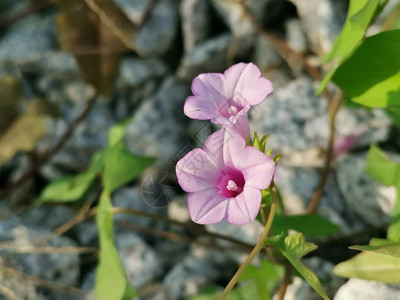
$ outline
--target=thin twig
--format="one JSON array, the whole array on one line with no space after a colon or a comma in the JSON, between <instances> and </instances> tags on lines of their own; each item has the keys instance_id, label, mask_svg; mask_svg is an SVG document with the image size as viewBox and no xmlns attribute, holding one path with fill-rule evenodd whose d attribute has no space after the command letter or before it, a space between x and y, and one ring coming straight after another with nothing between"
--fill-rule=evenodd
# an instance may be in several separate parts
<instances>
[{"instance_id":1,"label":"thin twig","mask_svg":"<svg viewBox=\"0 0 400 300\"><path fill-rule=\"evenodd\" d=\"M4 197L8 195L13 192L16 188L20 187L24 182L34 176L42 166L44 164L55 154L61 149L70 138L73 134L76 128L87 116L91 110L94 105L97 95L95 93L87 102L85 109L72 121L64 134L60 137L55 145L49 149L42 155L40 155L38 159L34 165L24 173L15 181L8 186L5 190L0 191L0 197Z\"/></svg>"},{"instance_id":2,"label":"thin twig","mask_svg":"<svg viewBox=\"0 0 400 300\"><path fill-rule=\"evenodd\" d=\"M322 169L321 179L312 197L307 209L307 213L313 213L317 210L319 202L321 198L329 177L331 165L333 158L333 153L335 134L335 123L336 115L339 109L343 97L343 93L339 90L338 90L335 96L329 105L328 110L330 132L323 170Z\"/></svg>"},{"instance_id":3,"label":"thin twig","mask_svg":"<svg viewBox=\"0 0 400 300\"><path fill-rule=\"evenodd\" d=\"M147 7L144 13L142 20L141 19L141 24L143 24L150 18L151 14L155 8L159 1L160 0L151 0L150 4Z\"/></svg>"},{"instance_id":4,"label":"thin twig","mask_svg":"<svg viewBox=\"0 0 400 300\"><path fill-rule=\"evenodd\" d=\"M193 242L193 239L188 238L184 237L183 236L173 232L162 230L157 229L155 228L143 226L137 224L129 221L117 221L116 223L120 226L126 228L134 230L137 230L142 232L148 234L167 239L174 241L182 241L189 244Z\"/></svg>"},{"instance_id":5,"label":"thin twig","mask_svg":"<svg viewBox=\"0 0 400 300\"><path fill-rule=\"evenodd\" d=\"M133 209L117 207L113 207L111 211L115 214L130 214L143 217L150 218L154 220L179 226L199 235L206 235L218 239L227 241L247 249L252 248L252 245L248 244L244 242L228 236L215 233L205 230L203 226L195 225L196 224L182 222L175 220L169 218L161 215L146 212Z\"/></svg>"},{"instance_id":6,"label":"thin twig","mask_svg":"<svg viewBox=\"0 0 400 300\"><path fill-rule=\"evenodd\" d=\"M69 230L77 224L82 222L87 219L95 215L95 210L91 210L91 206L95 200L96 201L100 196L101 190L99 190L96 194L91 201L87 201L78 212L77 215L65 223L54 230L50 236L52 238L59 236L63 234Z\"/></svg>"},{"instance_id":7,"label":"thin twig","mask_svg":"<svg viewBox=\"0 0 400 300\"><path fill-rule=\"evenodd\" d=\"M288 263L285 264L285 269L284 278L282 283L279 289L278 294L278 299L280 300L284 300L285 295L287 290L287 288L291 282L292 278L292 268L290 264Z\"/></svg>"},{"instance_id":8,"label":"thin twig","mask_svg":"<svg viewBox=\"0 0 400 300\"><path fill-rule=\"evenodd\" d=\"M239 279L241 275L254 258L260 251L263 247L265 241L268 236L272 223L275 213L275 209L276 205L274 200L271 206L269 216L263 232L258 242L249 255L245 261L240 267L225 288L223 292L218 299L219 300L224 300L229 293L235 285Z\"/></svg>"},{"instance_id":9,"label":"thin twig","mask_svg":"<svg viewBox=\"0 0 400 300\"><path fill-rule=\"evenodd\" d=\"M36 253L51 254L58 253L73 254L94 253L98 252L98 248L86 247L54 247L44 246L40 247L32 246L17 246L13 245L15 246L0 247L0 252L12 252L12 254L21 254Z\"/></svg>"}]
</instances>

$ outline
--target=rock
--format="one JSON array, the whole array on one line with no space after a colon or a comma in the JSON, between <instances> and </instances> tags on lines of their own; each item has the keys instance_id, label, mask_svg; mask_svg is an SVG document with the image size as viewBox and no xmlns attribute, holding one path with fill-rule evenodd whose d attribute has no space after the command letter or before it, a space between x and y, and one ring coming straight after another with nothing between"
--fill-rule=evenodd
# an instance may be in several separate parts
<instances>
[{"instance_id":1,"label":"rock","mask_svg":"<svg viewBox=\"0 0 400 300\"><path fill-rule=\"evenodd\" d=\"M211 2L218 13L229 28L233 37L233 47L236 55L241 57L246 56L254 45L256 35L250 20L246 15L245 11L241 3L234 1L226 1L212 0ZM266 3L270 0L263 0L259 1L250 1L249 9L256 19L261 19Z\"/></svg>"},{"instance_id":2,"label":"rock","mask_svg":"<svg viewBox=\"0 0 400 300\"><path fill-rule=\"evenodd\" d=\"M384 111L376 109L369 111L362 109L352 109L344 107L339 110L336 117L336 131L338 137L344 137L353 134L357 136L355 144L352 148L364 148L374 143L381 143L387 141L389 138L391 122L389 118Z\"/></svg>"},{"instance_id":3,"label":"rock","mask_svg":"<svg viewBox=\"0 0 400 300\"><path fill-rule=\"evenodd\" d=\"M117 0L113 1L115 2L134 24L140 24L143 20L145 13L151 2L151 0Z\"/></svg>"},{"instance_id":4,"label":"rock","mask_svg":"<svg viewBox=\"0 0 400 300\"><path fill-rule=\"evenodd\" d=\"M80 70L75 58L72 54L60 52L55 52L47 55L37 62L33 61L25 65L23 69L29 69L30 71L34 71L43 75L51 75L51 78L56 77L60 81L64 81L66 76L77 77L81 77ZM44 93L46 90L44 88Z\"/></svg>"},{"instance_id":5,"label":"rock","mask_svg":"<svg viewBox=\"0 0 400 300\"><path fill-rule=\"evenodd\" d=\"M118 85L124 87L137 88L146 83L147 81L165 76L168 70L167 67L163 61L154 58L146 59L126 57L121 60L120 65L120 69L118 79Z\"/></svg>"},{"instance_id":6,"label":"rock","mask_svg":"<svg viewBox=\"0 0 400 300\"><path fill-rule=\"evenodd\" d=\"M87 166L93 153L104 148L107 144L108 140L108 129L113 125L114 120L106 104L102 102L97 101L86 118L75 129L73 135L67 142L61 151L52 156L48 163L43 166L40 171L41 175L50 181L58 178L65 173L66 170L76 173L76 170L82 170ZM43 151L60 138L65 132L68 126L65 120L66 119L69 124L84 108L82 104L77 107L63 105L64 109L64 119L54 121L50 126L53 131L52 136L48 135L39 142L38 149Z\"/></svg>"},{"instance_id":7,"label":"rock","mask_svg":"<svg viewBox=\"0 0 400 300\"><path fill-rule=\"evenodd\" d=\"M80 271L78 254L74 253L41 253L34 250L35 247L77 247L76 243L69 238L62 236L58 236L52 239L38 243L33 241L37 238L48 237L51 233L49 230L35 226L24 227L24 221L16 217L0 222L0 241L13 241L11 244L17 248L22 247L33 247L32 252L18 254L11 252L1 254L8 261L8 265L13 265L30 275L39 277L43 279L70 286L76 285L78 281Z\"/></svg>"},{"instance_id":8,"label":"rock","mask_svg":"<svg viewBox=\"0 0 400 300\"><path fill-rule=\"evenodd\" d=\"M186 299L196 294L208 283L210 284L219 280L227 280L229 276L234 273L236 267L228 257L220 252L210 250L196 245L192 252L183 259L170 270L164 278L163 282L166 287L166 291L167 299L175 300L178 299Z\"/></svg>"},{"instance_id":9,"label":"rock","mask_svg":"<svg viewBox=\"0 0 400 300\"><path fill-rule=\"evenodd\" d=\"M173 44L178 28L178 10L176 2L172 0L160 0L155 7L150 16L140 28L134 40L134 44L140 54L144 56L155 56L165 54Z\"/></svg>"},{"instance_id":10,"label":"rock","mask_svg":"<svg viewBox=\"0 0 400 300\"><path fill-rule=\"evenodd\" d=\"M74 233L74 237L76 238L80 245L90 247L98 247L98 233L99 235L98 229L94 221L89 220L78 224L72 229Z\"/></svg>"},{"instance_id":11,"label":"rock","mask_svg":"<svg viewBox=\"0 0 400 300\"><path fill-rule=\"evenodd\" d=\"M259 238L263 231L263 227L260 223L256 221L246 225L242 226L233 226L229 224L224 221L216 224L209 225L205 225L208 231L227 236L232 237L247 244L254 245L258 242ZM230 259L238 264L242 263L248 257L248 252L238 251L234 250L238 249L237 246L228 241L217 240L216 243L221 246L231 250L224 253L225 257Z\"/></svg>"},{"instance_id":12,"label":"rock","mask_svg":"<svg viewBox=\"0 0 400 300\"><path fill-rule=\"evenodd\" d=\"M297 8L297 11L299 15L301 24L307 36L311 48L316 54L321 56L327 54L331 49L334 41L336 37L340 32L346 18L347 10L347 1L343 0L338 1L332 0L291 0Z\"/></svg>"},{"instance_id":13,"label":"rock","mask_svg":"<svg viewBox=\"0 0 400 300\"><path fill-rule=\"evenodd\" d=\"M340 288L334 298L334 300L350 300L354 299L373 300L380 299L391 300L395 300L400 298L400 285L389 285L379 282L363 280L355 278L352 278Z\"/></svg>"},{"instance_id":14,"label":"rock","mask_svg":"<svg viewBox=\"0 0 400 300\"><path fill-rule=\"evenodd\" d=\"M303 150L326 146L328 139L329 131L327 113L327 102L323 98L315 96L315 88L312 82L306 77L300 77L287 85L277 89L263 102L253 108L250 124L251 133L255 129L261 137L268 133L270 136L266 145L279 153L291 153L297 150Z\"/></svg>"},{"instance_id":15,"label":"rock","mask_svg":"<svg viewBox=\"0 0 400 300\"><path fill-rule=\"evenodd\" d=\"M173 202L172 201L168 207L168 215L171 219L176 220L181 222L185 222L190 221L190 219L187 202L186 197L187 196L180 196L175 198Z\"/></svg>"},{"instance_id":16,"label":"rock","mask_svg":"<svg viewBox=\"0 0 400 300\"><path fill-rule=\"evenodd\" d=\"M302 29L301 23L300 23L299 19L295 18L291 18L287 20L286 20L284 26L285 24L286 39L289 46L295 51L301 53L303 53L307 51L307 40L305 34L305 33Z\"/></svg>"},{"instance_id":17,"label":"rock","mask_svg":"<svg viewBox=\"0 0 400 300\"><path fill-rule=\"evenodd\" d=\"M15 14L20 12L20 11L28 6L32 2L29 0L14 1L12 0L3 0L0 4L0 16L1 18L8 17Z\"/></svg>"},{"instance_id":18,"label":"rock","mask_svg":"<svg viewBox=\"0 0 400 300\"><path fill-rule=\"evenodd\" d=\"M250 124L251 130L257 130L259 135L269 134L268 146L277 152L292 153L297 151L318 148L326 148L329 134L329 123L327 115L327 101L323 98L319 96L315 96L315 84L304 76L294 80L285 86L276 88L274 92L263 102L252 109ZM352 134L359 134L355 147L364 147L372 143L384 142L388 139L390 130L390 121L383 111L377 110L369 112L362 109L357 109L341 108L337 114L336 123L336 138L342 138Z\"/></svg>"},{"instance_id":19,"label":"rock","mask_svg":"<svg viewBox=\"0 0 400 300\"><path fill-rule=\"evenodd\" d=\"M131 232L130 234L126 233L116 233L116 246L119 253L130 283L136 288L138 288L152 281L158 277L163 273L163 267L162 258L156 254L157 253L139 237Z\"/></svg>"},{"instance_id":20,"label":"rock","mask_svg":"<svg viewBox=\"0 0 400 300\"><path fill-rule=\"evenodd\" d=\"M254 53L253 58L253 62L263 71L267 70L271 68L276 67L282 64L283 61L280 56L279 56L266 38L262 36L258 36L256 40Z\"/></svg>"},{"instance_id":21,"label":"rock","mask_svg":"<svg viewBox=\"0 0 400 300\"><path fill-rule=\"evenodd\" d=\"M390 219L390 215L396 199L396 192L394 187L386 187L379 184L371 178L365 171L366 155L347 155L339 158L337 162L337 182L349 210L351 210L367 223L373 226L379 226L388 223Z\"/></svg>"},{"instance_id":22,"label":"rock","mask_svg":"<svg viewBox=\"0 0 400 300\"><path fill-rule=\"evenodd\" d=\"M288 214L298 214L305 213L306 208L320 180L320 173L314 169L308 168L286 167L279 163L277 171L276 182L282 194L286 209ZM338 187L334 179L334 174L330 175L318 208L318 213L322 215L339 226L342 234L350 234L356 232L365 228L365 224L362 222L349 211L341 195Z\"/></svg>"},{"instance_id":23,"label":"rock","mask_svg":"<svg viewBox=\"0 0 400 300\"><path fill-rule=\"evenodd\" d=\"M125 119L131 116L131 113L134 109L142 100L150 97L155 92L162 77L167 75L168 69L165 63L158 59L144 59L140 58L126 57L121 60L119 74L116 83L116 89L119 96L118 98L119 111L116 113L119 119Z\"/></svg>"},{"instance_id":24,"label":"rock","mask_svg":"<svg viewBox=\"0 0 400 300\"><path fill-rule=\"evenodd\" d=\"M182 21L182 27L184 43L184 48L186 53L192 52L197 45L205 40L209 35L211 30L210 9L208 1L202 0L183 0L180 5L180 13Z\"/></svg>"},{"instance_id":25,"label":"rock","mask_svg":"<svg viewBox=\"0 0 400 300\"><path fill-rule=\"evenodd\" d=\"M113 205L117 207L127 208L135 210L154 214L163 215L165 216L168 213L166 207L160 208L155 207L150 205L145 201L144 196L141 190L136 187L128 187L119 189L113 196ZM136 216L132 215L124 214L117 214L114 218L115 221L121 221L132 222L138 225L146 227L154 227L157 223L156 221L150 218Z\"/></svg>"},{"instance_id":26,"label":"rock","mask_svg":"<svg viewBox=\"0 0 400 300\"><path fill-rule=\"evenodd\" d=\"M39 59L45 52L49 52L55 50L57 44L56 39L55 16L53 12L52 14L32 15L26 17L14 24L8 27L7 32L0 39L0 62L20 62L24 61L25 62L34 59Z\"/></svg>"},{"instance_id":27,"label":"rock","mask_svg":"<svg viewBox=\"0 0 400 300\"><path fill-rule=\"evenodd\" d=\"M95 95L95 90L93 86L81 80L77 80L75 81L71 81L66 84L63 89L67 99L74 104L77 105L84 103Z\"/></svg>"},{"instance_id":28,"label":"rock","mask_svg":"<svg viewBox=\"0 0 400 300\"><path fill-rule=\"evenodd\" d=\"M48 230L53 230L57 228L66 223L74 217L76 213L70 206L56 205L48 205L44 204L27 212L24 212L18 215L24 220L24 224L28 227L35 226L46 228Z\"/></svg>"},{"instance_id":29,"label":"rock","mask_svg":"<svg viewBox=\"0 0 400 300\"><path fill-rule=\"evenodd\" d=\"M212 72L223 72L227 67L227 63L228 48L230 47L231 37L229 34L222 34L197 45L192 52L184 55L177 71L177 77L191 81L195 77L201 73Z\"/></svg>"},{"instance_id":30,"label":"rock","mask_svg":"<svg viewBox=\"0 0 400 300\"><path fill-rule=\"evenodd\" d=\"M168 77L163 82L156 95L143 102L136 112L131 123L127 126L125 140L129 149L133 152L139 154L158 157L155 166L160 167L171 167L171 159L185 142L185 136L184 127L188 120L183 113L183 102L190 93L188 86L173 77Z\"/></svg>"}]
</instances>

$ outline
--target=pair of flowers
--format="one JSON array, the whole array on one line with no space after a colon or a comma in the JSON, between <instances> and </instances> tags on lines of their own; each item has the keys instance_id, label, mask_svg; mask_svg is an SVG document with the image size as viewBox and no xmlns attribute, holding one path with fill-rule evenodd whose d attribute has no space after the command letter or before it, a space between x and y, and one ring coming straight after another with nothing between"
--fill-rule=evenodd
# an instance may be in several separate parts
<instances>
[{"instance_id":1,"label":"pair of flowers","mask_svg":"<svg viewBox=\"0 0 400 300\"><path fill-rule=\"evenodd\" d=\"M189 193L187 198L189 211L192 221L201 224L213 224L225 219L229 224L242 225L252 222L257 216L261 203L261 191L269 186L275 170L275 164L272 158L251 146L246 146L246 141L249 137L249 126L247 113L252 106L261 103L273 90L271 82L261 76L260 70L253 64L239 63L229 68L223 74L215 73L201 74L192 81L192 91L194 95L187 98L184 107L184 113L190 118L210 121L223 127L209 136L202 148L195 149L186 154L176 165L176 172L178 181L183 190Z\"/></svg>"}]
</instances>

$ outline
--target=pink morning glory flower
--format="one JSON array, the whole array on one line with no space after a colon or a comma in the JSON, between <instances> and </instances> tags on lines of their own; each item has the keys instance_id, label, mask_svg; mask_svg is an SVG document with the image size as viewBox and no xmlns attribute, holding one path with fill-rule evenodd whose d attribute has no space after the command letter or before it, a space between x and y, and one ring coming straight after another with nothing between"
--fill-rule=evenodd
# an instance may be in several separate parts
<instances>
[{"instance_id":1,"label":"pink morning glory flower","mask_svg":"<svg viewBox=\"0 0 400 300\"><path fill-rule=\"evenodd\" d=\"M177 163L176 170L178 181L183 190L188 192L188 205L191 218L194 222L201 224L213 224L225 219L229 224L242 225L252 222L256 217L260 208L261 200L261 191L269 186L273 176L275 167L273 159L252 146L246 146L245 140L238 134L229 128L225 128L218 131L209 136L205 142L202 149L198 148L189 152Z\"/></svg>"},{"instance_id":2,"label":"pink morning glory flower","mask_svg":"<svg viewBox=\"0 0 400 300\"><path fill-rule=\"evenodd\" d=\"M272 83L267 79L262 77L259 69L253 64L238 63L226 70L223 74L219 73L211 73L201 74L194 79L192 83L192 88L193 96L189 96L186 100L184 106L184 111L185 115L191 118L201 120L211 120L212 123L221 125L224 127L231 127L245 139L249 137L249 129L247 113L251 107L260 103L273 91Z\"/></svg>"}]
</instances>

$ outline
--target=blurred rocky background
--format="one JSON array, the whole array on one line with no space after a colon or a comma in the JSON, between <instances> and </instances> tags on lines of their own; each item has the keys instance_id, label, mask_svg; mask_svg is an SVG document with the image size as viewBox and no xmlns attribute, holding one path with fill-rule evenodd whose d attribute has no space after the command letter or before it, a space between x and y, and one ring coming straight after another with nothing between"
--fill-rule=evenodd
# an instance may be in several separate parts
<instances>
[{"instance_id":1,"label":"blurred rocky background","mask_svg":"<svg viewBox=\"0 0 400 300\"><path fill-rule=\"evenodd\" d=\"M87 198L87 203L32 205L44 187L61 176L78 173L86 169L92 154L106 146L108 130L112 125L131 117L125 140L131 152L158 157L155 165L137 180L113 194L113 205L147 212L178 221L178 224L136 216L116 215L116 244L131 284L140 290L140 299L188 299L209 284L224 286L257 240L261 228L255 223L240 228L223 223L206 227L196 226L189 220L185 196L175 181L174 163L190 149L199 146L214 128L208 123L189 119L183 115L183 104L190 91L191 79L203 72L222 72L235 62L254 62L273 83L276 91L252 110L250 126L261 135L270 134L267 146L283 156L278 168L277 183L281 190L287 211L292 214L304 212L319 181L329 136L328 99L314 94L319 82L309 74L293 53L301 55L311 67L322 71L319 60L328 52L346 17L348 0L258 0L250 1L216 0L69 0L61 1L31 0L0 0L0 298L21 299L92 299L98 246L97 230L92 217L83 221L76 219L88 203L97 200L98 190L94 189ZM364 172L365 156L370 144L375 143L398 159L399 134L383 111L362 109L353 105L345 105L339 111L336 121L337 140L351 140L347 153L338 153L320 204L318 212L340 227L341 233L330 239L314 239L320 248L306 259L307 264L321 277L329 295L335 299L399 299L400 291L394 287L352 279L348 282L332 275L332 266L356 253L347 249L348 245L367 243L371 236L384 236L396 191L376 183ZM303 280L296 278L290 286L285 299L307 300L319 298ZM215 239L209 232L228 235L238 242L232 243ZM54 153L47 152L59 146Z\"/></svg>"}]
</instances>

